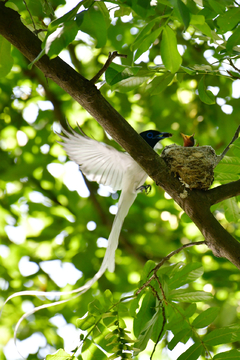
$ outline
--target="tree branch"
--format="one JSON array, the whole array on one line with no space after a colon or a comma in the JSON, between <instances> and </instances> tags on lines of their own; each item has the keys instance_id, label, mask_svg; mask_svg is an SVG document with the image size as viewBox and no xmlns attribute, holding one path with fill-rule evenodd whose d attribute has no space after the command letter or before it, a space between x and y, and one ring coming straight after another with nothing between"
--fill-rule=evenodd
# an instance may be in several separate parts
<instances>
[{"instance_id":1,"label":"tree branch","mask_svg":"<svg viewBox=\"0 0 240 360\"><path fill-rule=\"evenodd\" d=\"M222 154L218 156L218 162L216 163L219 163L224 157L229 150L231 145L232 145L234 141L238 138L240 131L240 125L239 125L231 141L222 153Z\"/></svg>"},{"instance_id":2,"label":"tree branch","mask_svg":"<svg viewBox=\"0 0 240 360\"><path fill-rule=\"evenodd\" d=\"M231 182L227 184L221 185L215 188L208 190L208 197L210 201L211 206L229 198L240 195L240 180L236 180L238 181Z\"/></svg>"},{"instance_id":3,"label":"tree branch","mask_svg":"<svg viewBox=\"0 0 240 360\"><path fill-rule=\"evenodd\" d=\"M222 256L226 258L240 269L240 243L235 239L219 224L210 211L210 207L214 202L218 202L220 198L217 194L217 190L205 191L193 190L189 192L187 197L182 198L181 193L186 190L181 182L170 173L166 164L141 137L134 130L126 121L108 102L100 93L93 84L78 73L58 57L51 60L45 54L36 64L46 77L50 78L56 83L74 99L87 110L92 117L96 119L99 123L131 156L148 174L151 178L167 192L187 214L200 230L205 238L207 244L216 256ZM21 22L19 14L11 9L5 7L4 3L0 1L0 33L11 43L31 62L37 57L41 50L41 41L29 30ZM226 190L227 196L230 197L230 190ZM235 188L238 195L240 191Z\"/></svg>"},{"instance_id":4,"label":"tree branch","mask_svg":"<svg viewBox=\"0 0 240 360\"><path fill-rule=\"evenodd\" d=\"M118 57L122 57L126 58L128 56L123 54L118 54L118 52L116 51L113 52L109 52L109 55L107 60L103 66L100 70L90 81L94 84L96 83L101 76L107 69L115 58Z\"/></svg>"}]
</instances>

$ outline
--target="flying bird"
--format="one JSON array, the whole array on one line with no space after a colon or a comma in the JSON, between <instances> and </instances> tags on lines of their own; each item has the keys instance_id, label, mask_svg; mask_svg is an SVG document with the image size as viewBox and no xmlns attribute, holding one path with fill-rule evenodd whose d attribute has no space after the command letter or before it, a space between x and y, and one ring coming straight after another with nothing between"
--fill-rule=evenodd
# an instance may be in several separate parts
<instances>
[{"instance_id":1,"label":"flying bird","mask_svg":"<svg viewBox=\"0 0 240 360\"><path fill-rule=\"evenodd\" d=\"M115 252L117 248L120 232L125 218L139 191L145 188L143 185L148 175L128 153L119 151L111 146L99 142L89 137L83 133L79 127L81 134L70 128L70 132L62 128L62 134L57 134L64 142L60 142L70 159L79 165L82 172L90 181L95 181L99 184L110 186L114 191L121 190L121 193L118 204L118 210L114 220L108 240L108 244L103 261L99 270L92 279L87 282L80 290L86 290L91 287L94 282L98 280L107 269L111 272L114 272L115 266ZM142 137L153 149L160 140L172 136L172 134L165 132L160 132L156 130L149 130L139 133Z\"/></svg>"}]
</instances>

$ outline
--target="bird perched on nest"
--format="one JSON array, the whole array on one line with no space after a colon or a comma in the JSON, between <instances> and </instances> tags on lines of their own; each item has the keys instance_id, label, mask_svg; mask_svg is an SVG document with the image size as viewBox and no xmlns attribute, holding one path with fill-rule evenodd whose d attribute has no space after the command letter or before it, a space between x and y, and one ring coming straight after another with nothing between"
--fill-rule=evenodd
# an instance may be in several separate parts
<instances>
[{"instance_id":1,"label":"bird perched on nest","mask_svg":"<svg viewBox=\"0 0 240 360\"><path fill-rule=\"evenodd\" d=\"M58 134L63 141L61 144L71 160L79 164L81 171L87 176L89 180L95 181L99 184L110 186L114 191L122 190L118 204L118 211L115 217L109 237L107 247L103 261L99 270L91 280L87 282L83 288L85 292L92 284L100 278L107 268L112 273L115 268L115 252L118 245L118 241L123 222L139 191L146 189L143 185L148 175L136 162L128 153L118 151L114 148L110 146L90 138L83 133L79 127L81 134L70 128L70 132L62 128L62 135ZM158 142L163 139L173 135L166 132L160 132L156 130L149 130L139 133L142 137L153 149Z\"/></svg>"}]
</instances>

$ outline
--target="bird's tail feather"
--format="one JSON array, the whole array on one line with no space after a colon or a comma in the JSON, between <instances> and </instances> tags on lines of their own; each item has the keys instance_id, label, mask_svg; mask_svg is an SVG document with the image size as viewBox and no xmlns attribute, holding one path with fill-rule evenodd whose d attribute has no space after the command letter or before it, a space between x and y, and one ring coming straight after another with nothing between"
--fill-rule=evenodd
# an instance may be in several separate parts
<instances>
[{"instance_id":1,"label":"bird's tail feather","mask_svg":"<svg viewBox=\"0 0 240 360\"><path fill-rule=\"evenodd\" d=\"M129 209L134 201L137 195L136 193L132 192L128 192L122 191L119 201L118 207L118 211L115 217L110 234L108 240L108 244L104 259L103 260L102 266L106 269L107 267L110 272L114 272L115 266L115 252L118 246L118 242L121 230L124 220L128 213Z\"/></svg>"}]
</instances>

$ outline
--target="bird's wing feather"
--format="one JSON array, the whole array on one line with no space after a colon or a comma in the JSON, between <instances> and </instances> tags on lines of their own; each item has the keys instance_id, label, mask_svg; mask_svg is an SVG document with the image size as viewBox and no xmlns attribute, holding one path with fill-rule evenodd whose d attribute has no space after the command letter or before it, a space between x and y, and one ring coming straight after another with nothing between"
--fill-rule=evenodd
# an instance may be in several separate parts
<instances>
[{"instance_id":1,"label":"bird's wing feather","mask_svg":"<svg viewBox=\"0 0 240 360\"><path fill-rule=\"evenodd\" d=\"M97 141L86 136L85 134L81 135L73 130L72 133L62 129L63 135L58 134L64 142L61 144L67 153L70 159L79 164L82 172L92 181L96 181L97 183L109 186L114 190L121 190L122 188L123 176L127 165L134 161L127 153L117 151L117 150L112 147Z\"/></svg>"}]
</instances>

